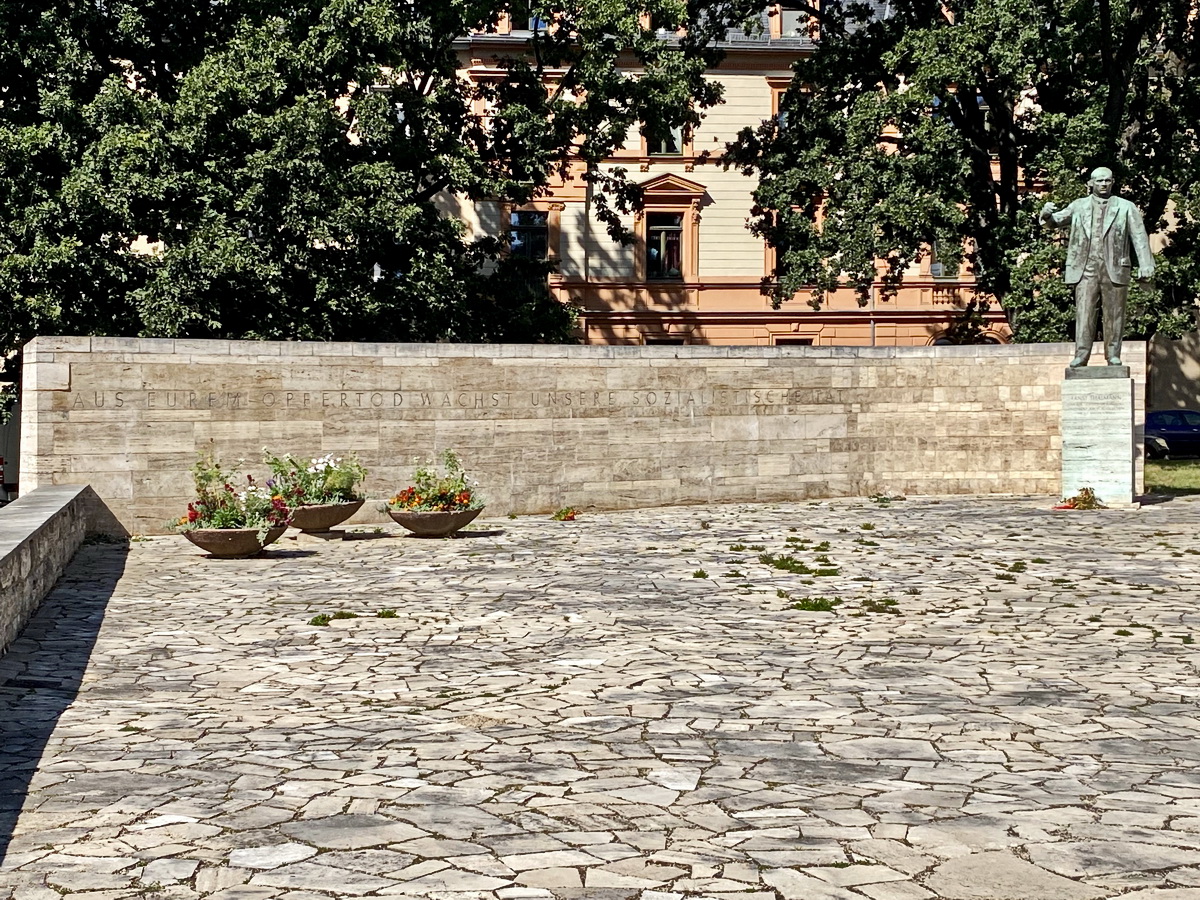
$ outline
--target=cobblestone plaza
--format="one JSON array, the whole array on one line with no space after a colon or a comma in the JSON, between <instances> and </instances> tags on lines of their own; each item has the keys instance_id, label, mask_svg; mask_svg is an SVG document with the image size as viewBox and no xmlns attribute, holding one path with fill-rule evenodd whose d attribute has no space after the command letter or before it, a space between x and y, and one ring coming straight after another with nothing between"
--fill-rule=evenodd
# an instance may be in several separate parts
<instances>
[{"instance_id":1,"label":"cobblestone plaza","mask_svg":"<svg viewBox=\"0 0 1200 900\"><path fill-rule=\"evenodd\" d=\"M1178 499L1133 510L1051 512L1045 498L957 498L678 508L584 515L572 523L541 517L479 520L459 539L421 540L367 527L343 540L285 539L257 559L212 561L179 537L86 546L0 666L0 899L182 898L311 900L334 897L800 900L1088 900L1200 900L1199 646L1200 499Z\"/></svg>"}]
</instances>

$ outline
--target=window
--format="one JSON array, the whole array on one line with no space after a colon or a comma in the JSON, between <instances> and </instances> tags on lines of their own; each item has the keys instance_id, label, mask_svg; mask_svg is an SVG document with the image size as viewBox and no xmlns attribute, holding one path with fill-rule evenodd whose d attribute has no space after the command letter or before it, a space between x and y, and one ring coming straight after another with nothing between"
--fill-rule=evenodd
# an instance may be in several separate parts
<instances>
[{"instance_id":1,"label":"window","mask_svg":"<svg viewBox=\"0 0 1200 900\"><path fill-rule=\"evenodd\" d=\"M782 337L776 336L773 343L777 346L811 346L815 343L813 338L787 337Z\"/></svg>"},{"instance_id":2,"label":"window","mask_svg":"<svg viewBox=\"0 0 1200 900\"><path fill-rule=\"evenodd\" d=\"M682 280L683 249L683 215L678 213L648 213L647 218L646 267L647 278L654 280Z\"/></svg>"},{"instance_id":3,"label":"window","mask_svg":"<svg viewBox=\"0 0 1200 900\"><path fill-rule=\"evenodd\" d=\"M933 240L930 244L929 265L929 272L931 277L937 279L958 279L958 263L953 260L946 261L939 256L937 240Z\"/></svg>"},{"instance_id":4,"label":"window","mask_svg":"<svg viewBox=\"0 0 1200 900\"><path fill-rule=\"evenodd\" d=\"M516 0L510 6L511 28L515 30L544 31L549 27L549 22L533 11L531 3L526 0Z\"/></svg>"},{"instance_id":5,"label":"window","mask_svg":"<svg viewBox=\"0 0 1200 900\"><path fill-rule=\"evenodd\" d=\"M788 111L785 107L785 99L791 84L791 78L769 77L765 80L771 93L771 102L772 114L775 120L779 132L786 130L788 123Z\"/></svg>"},{"instance_id":6,"label":"window","mask_svg":"<svg viewBox=\"0 0 1200 900\"><path fill-rule=\"evenodd\" d=\"M648 334L643 336L643 345L686 345L687 341L685 337L659 334L653 335Z\"/></svg>"},{"instance_id":7,"label":"window","mask_svg":"<svg viewBox=\"0 0 1200 900\"><path fill-rule=\"evenodd\" d=\"M647 138L648 155L665 156L679 156L684 154L684 138L682 125L671 128L667 134L660 139Z\"/></svg>"},{"instance_id":8,"label":"window","mask_svg":"<svg viewBox=\"0 0 1200 900\"><path fill-rule=\"evenodd\" d=\"M699 227L702 209L708 196L705 186L674 173L666 173L642 183L644 212L636 217L638 250L634 258L634 278L638 281L689 283L699 278Z\"/></svg>"},{"instance_id":9,"label":"window","mask_svg":"<svg viewBox=\"0 0 1200 900\"><path fill-rule=\"evenodd\" d=\"M543 211L511 211L509 218L510 255L516 257L542 261L548 259L549 239L549 214Z\"/></svg>"},{"instance_id":10,"label":"window","mask_svg":"<svg viewBox=\"0 0 1200 900\"><path fill-rule=\"evenodd\" d=\"M807 36L808 22L809 18L807 14L799 10L783 8L780 12L780 37L802 37Z\"/></svg>"}]
</instances>

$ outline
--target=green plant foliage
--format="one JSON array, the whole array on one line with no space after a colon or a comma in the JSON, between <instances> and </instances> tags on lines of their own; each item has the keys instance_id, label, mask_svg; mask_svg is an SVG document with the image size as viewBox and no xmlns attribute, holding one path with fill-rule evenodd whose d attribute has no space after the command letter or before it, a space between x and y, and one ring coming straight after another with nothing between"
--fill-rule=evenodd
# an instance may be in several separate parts
<instances>
[{"instance_id":1,"label":"green plant foliage","mask_svg":"<svg viewBox=\"0 0 1200 900\"><path fill-rule=\"evenodd\" d=\"M0 349L7 354L36 334L106 334L221 338L404 341L564 341L573 337L573 313L552 300L545 285L548 264L507 257L499 240L477 240L437 205L442 198L528 200L543 193L572 154L595 164L644 127L651 138L679 125L694 124L722 93L703 73L721 57L713 42L758 10L746 0L577 0L568 4L532 2L529 11L555 23L523 41L494 42L487 52L494 78L476 83L461 77L454 41L493 27L511 5L493 0L296 0L196 3L191 0L109 0L102 2L0 0L5 36L0 56ZM624 173L591 166L587 176L612 197L597 213L622 238L619 215L641 197ZM686 37L664 42L657 29L682 27Z\"/></svg>"},{"instance_id":2,"label":"green plant foliage","mask_svg":"<svg viewBox=\"0 0 1200 900\"><path fill-rule=\"evenodd\" d=\"M834 567L828 567L813 568L792 556L788 555L779 555L768 553L761 553L758 558L760 562L774 568L795 574L808 575L821 577L839 575L839 570Z\"/></svg>"},{"instance_id":3,"label":"green plant foliage","mask_svg":"<svg viewBox=\"0 0 1200 900\"><path fill-rule=\"evenodd\" d=\"M459 458L453 450L446 449L437 459L418 462L414 470L412 484L403 489L387 501L386 508L401 510L449 512L483 508L485 502L476 490L477 483L468 478Z\"/></svg>"},{"instance_id":4,"label":"green plant foliage","mask_svg":"<svg viewBox=\"0 0 1200 900\"><path fill-rule=\"evenodd\" d=\"M245 483L239 487L234 485L241 482L236 469L224 469L211 447L200 453L191 470L196 496L188 505L186 514L169 524L181 532L202 529L232 529L255 528L262 540L269 528L288 525L291 514L284 499L268 487L260 485L249 475L245 476Z\"/></svg>"},{"instance_id":5,"label":"green plant foliage","mask_svg":"<svg viewBox=\"0 0 1200 900\"><path fill-rule=\"evenodd\" d=\"M832 599L824 597L806 597L798 599L791 604L791 608L804 611L827 612L832 612L836 606L843 602L839 599Z\"/></svg>"},{"instance_id":6,"label":"green plant foliage","mask_svg":"<svg viewBox=\"0 0 1200 900\"><path fill-rule=\"evenodd\" d=\"M725 162L761 179L755 198L760 213L753 227L779 250L775 302L782 303L801 291L818 308L835 288L850 288L863 306L870 302L877 260L883 260L884 300L897 289L906 269L935 248L948 275L969 265L982 294L1000 300L1019 341L1059 341L1072 336L1074 305L1060 274L1066 249L1037 219L1045 199L1062 204L1083 194L1088 173L1101 164L1115 170L1120 191L1143 209L1149 230L1170 229L1170 243L1160 256L1155 286L1130 290L1127 335L1145 337L1157 332L1173 336L1194 325L1193 305L1200 292L1200 138L1194 125L1200 118L1200 48L1195 35L1195 4L1184 0L958 0L950 4L891 0L884 16L872 14L878 3L793 3L819 22L817 52L797 63L792 87L782 102L782 118L742 132ZM967 343L978 339L985 296L968 298L950 338Z\"/></svg>"},{"instance_id":7,"label":"green plant foliage","mask_svg":"<svg viewBox=\"0 0 1200 900\"><path fill-rule=\"evenodd\" d=\"M863 601L862 605L862 609L868 612L897 615L901 614L897 602L894 598L868 598Z\"/></svg>"},{"instance_id":8,"label":"green plant foliage","mask_svg":"<svg viewBox=\"0 0 1200 900\"><path fill-rule=\"evenodd\" d=\"M282 496L290 506L329 504L363 499L359 487L368 474L366 469L354 455L347 458L335 457L331 454L305 462L289 454L276 456L264 450L264 462L271 468L272 476L268 483L272 491Z\"/></svg>"}]
</instances>

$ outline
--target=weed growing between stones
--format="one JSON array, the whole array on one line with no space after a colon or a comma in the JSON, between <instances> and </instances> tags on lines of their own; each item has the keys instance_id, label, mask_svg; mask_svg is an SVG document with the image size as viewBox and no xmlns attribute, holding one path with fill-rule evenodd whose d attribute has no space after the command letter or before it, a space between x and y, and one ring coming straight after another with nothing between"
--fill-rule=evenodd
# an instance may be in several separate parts
<instances>
[{"instance_id":1,"label":"weed growing between stones","mask_svg":"<svg viewBox=\"0 0 1200 900\"><path fill-rule=\"evenodd\" d=\"M834 599L819 596L815 597L806 597L798 599L791 604L791 608L804 611L825 612L833 612L835 607L843 602L841 599Z\"/></svg>"},{"instance_id":2,"label":"weed growing between stones","mask_svg":"<svg viewBox=\"0 0 1200 900\"><path fill-rule=\"evenodd\" d=\"M385 619L396 618L397 614L396 610L392 608L385 608L380 610L376 613L376 617Z\"/></svg>"},{"instance_id":3,"label":"weed growing between stones","mask_svg":"<svg viewBox=\"0 0 1200 900\"><path fill-rule=\"evenodd\" d=\"M708 577L708 573L703 569L696 569L692 574L692 578L698 578L702 579Z\"/></svg>"},{"instance_id":4,"label":"weed growing between stones","mask_svg":"<svg viewBox=\"0 0 1200 900\"><path fill-rule=\"evenodd\" d=\"M863 601L862 606L864 611L876 613L883 613L899 615L900 611L897 607L897 600L890 598L868 598Z\"/></svg>"},{"instance_id":5,"label":"weed growing between stones","mask_svg":"<svg viewBox=\"0 0 1200 900\"><path fill-rule=\"evenodd\" d=\"M768 553L760 553L758 558L760 562L777 569L795 574L816 576L821 577L838 575L840 570L829 565L828 557L822 557L818 559L818 563L824 562L827 567L814 569L792 556L779 555Z\"/></svg>"},{"instance_id":6,"label":"weed growing between stones","mask_svg":"<svg viewBox=\"0 0 1200 900\"><path fill-rule=\"evenodd\" d=\"M730 546L729 550L732 552L739 552L744 551L748 548L746 545L739 543Z\"/></svg>"},{"instance_id":7,"label":"weed growing between stones","mask_svg":"<svg viewBox=\"0 0 1200 900\"><path fill-rule=\"evenodd\" d=\"M347 611L340 610L330 614L321 613L315 616L310 620L308 624L314 626L328 626L332 620L341 620L358 618L359 614Z\"/></svg>"}]
</instances>

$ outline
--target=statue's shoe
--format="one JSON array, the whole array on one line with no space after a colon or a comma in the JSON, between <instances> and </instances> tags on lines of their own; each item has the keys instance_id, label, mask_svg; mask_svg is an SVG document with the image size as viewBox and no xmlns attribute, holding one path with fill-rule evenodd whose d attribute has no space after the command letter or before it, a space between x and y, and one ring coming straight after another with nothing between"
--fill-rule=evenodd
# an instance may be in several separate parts
<instances>
[{"instance_id":1,"label":"statue's shoe","mask_svg":"<svg viewBox=\"0 0 1200 900\"><path fill-rule=\"evenodd\" d=\"M1107 363L1110 366L1118 366L1122 365L1120 358L1115 356L1108 358Z\"/></svg>"},{"instance_id":2,"label":"statue's shoe","mask_svg":"<svg viewBox=\"0 0 1200 900\"><path fill-rule=\"evenodd\" d=\"M1086 366L1089 358L1087 354L1077 354L1069 363L1069 368L1076 368Z\"/></svg>"}]
</instances>

